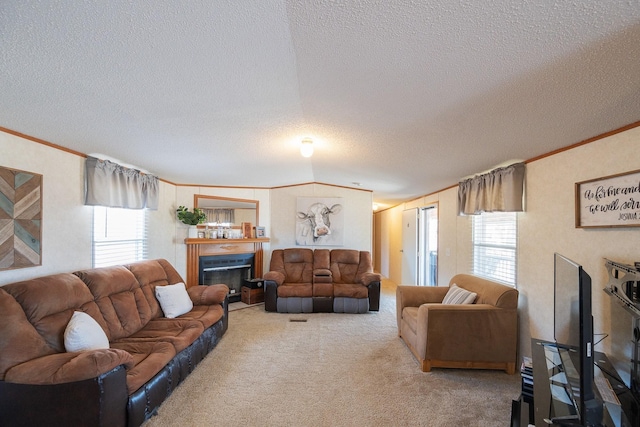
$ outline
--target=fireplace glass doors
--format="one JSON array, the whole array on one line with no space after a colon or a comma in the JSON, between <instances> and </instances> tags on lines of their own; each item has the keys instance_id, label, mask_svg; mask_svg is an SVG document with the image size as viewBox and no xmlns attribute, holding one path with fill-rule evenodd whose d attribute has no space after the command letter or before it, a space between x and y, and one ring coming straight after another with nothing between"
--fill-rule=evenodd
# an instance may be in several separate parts
<instances>
[{"instance_id":1,"label":"fireplace glass doors","mask_svg":"<svg viewBox=\"0 0 640 427\"><path fill-rule=\"evenodd\" d=\"M254 275L254 253L247 253L245 254L221 255L201 256L199 259L199 284L205 285L209 285L221 283L225 284L230 288L229 297L229 302L241 301L241 288L246 280L252 279Z\"/></svg>"}]
</instances>

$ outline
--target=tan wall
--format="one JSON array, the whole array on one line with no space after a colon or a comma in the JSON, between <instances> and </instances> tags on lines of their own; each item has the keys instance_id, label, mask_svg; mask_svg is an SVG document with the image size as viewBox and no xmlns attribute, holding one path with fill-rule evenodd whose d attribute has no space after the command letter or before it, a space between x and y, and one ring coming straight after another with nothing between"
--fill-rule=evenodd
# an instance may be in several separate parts
<instances>
[{"instance_id":1,"label":"tan wall","mask_svg":"<svg viewBox=\"0 0 640 427\"><path fill-rule=\"evenodd\" d=\"M520 292L520 346L522 354L530 354L530 337L553 340L553 253L558 252L581 264L593 279L594 332L611 334L595 349L609 354L611 347L625 346L630 337L630 319L602 290L607 284L607 274L604 264L604 257L625 263L640 261L640 228L620 228L576 229L574 225L574 183L619 173L640 169L640 126L633 129L526 164L526 212L518 214L518 264L517 287ZM457 217L457 187L375 214L376 228L379 232L381 252L378 262L381 273L396 282L400 280L401 217L403 209L424 205L437 199L439 208L439 285L446 285L453 274L469 272L471 255L471 238L470 217Z\"/></svg>"}]
</instances>

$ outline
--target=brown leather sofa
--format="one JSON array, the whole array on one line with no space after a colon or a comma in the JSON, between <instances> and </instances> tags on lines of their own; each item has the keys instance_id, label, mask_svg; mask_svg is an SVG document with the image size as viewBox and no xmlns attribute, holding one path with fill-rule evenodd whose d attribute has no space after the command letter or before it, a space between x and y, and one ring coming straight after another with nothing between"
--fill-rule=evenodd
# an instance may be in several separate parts
<instances>
[{"instance_id":1,"label":"brown leather sofa","mask_svg":"<svg viewBox=\"0 0 640 427\"><path fill-rule=\"evenodd\" d=\"M325 249L291 248L274 250L271 255L270 270L264 275L265 295L265 310L272 312L304 313L322 312L362 313L379 310L381 276L373 271L370 252L345 249Z\"/></svg>"},{"instance_id":2,"label":"brown leather sofa","mask_svg":"<svg viewBox=\"0 0 640 427\"><path fill-rule=\"evenodd\" d=\"M227 285L197 286L186 289L194 307L187 313L171 319L166 318L155 296L156 287L184 282L173 266L165 260L149 260L125 266L90 269L73 273L57 274L10 284L0 287L0 425L13 426L63 425L68 426L138 426L153 415L159 406L196 366L216 345L227 329L228 322ZM101 326L109 341L109 348L67 353L64 339L65 329L75 311L87 313Z\"/></svg>"},{"instance_id":3,"label":"brown leather sofa","mask_svg":"<svg viewBox=\"0 0 640 427\"><path fill-rule=\"evenodd\" d=\"M518 293L516 289L471 275L459 274L450 279L449 287L430 287L399 285L396 291L396 304L398 333L412 352L420 364L422 371L428 372L434 367L494 369L504 370L510 374L514 374L516 367L518 332L518 318L517 313ZM453 284L477 294L473 304L441 304Z\"/></svg>"}]
</instances>

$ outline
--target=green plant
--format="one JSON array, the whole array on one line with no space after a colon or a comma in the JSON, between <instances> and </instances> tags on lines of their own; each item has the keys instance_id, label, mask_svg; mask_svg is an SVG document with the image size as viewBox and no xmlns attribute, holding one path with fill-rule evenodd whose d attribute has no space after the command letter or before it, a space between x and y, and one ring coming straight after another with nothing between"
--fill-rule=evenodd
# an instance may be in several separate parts
<instances>
[{"instance_id":1,"label":"green plant","mask_svg":"<svg viewBox=\"0 0 640 427\"><path fill-rule=\"evenodd\" d=\"M185 206L179 206L177 210L177 215L179 220L185 224L190 225L197 225L203 223L206 219L206 215L202 210L198 208L194 208L191 213Z\"/></svg>"}]
</instances>

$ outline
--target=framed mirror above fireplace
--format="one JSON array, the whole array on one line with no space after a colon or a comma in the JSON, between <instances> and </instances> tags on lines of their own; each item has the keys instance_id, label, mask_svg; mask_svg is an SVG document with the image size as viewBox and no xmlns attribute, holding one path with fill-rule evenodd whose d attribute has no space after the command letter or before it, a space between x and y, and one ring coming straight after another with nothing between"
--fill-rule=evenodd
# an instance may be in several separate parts
<instances>
[{"instance_id":1,"label":"framed mirror above fireplace","mask_svg":"<svg viewBox=\"0 0 640 427\"><path fill-rule=\"evenodd\" d=\"M258 226L259 212L259 201L255 200L228 198L217 196L213 196L198 194L194 194L194 206L205 211L207 218L206 224L213 225L221 225L237 228L241 227L241 223L250 223L254 226Z\"/></svg>"}]
</instances>

